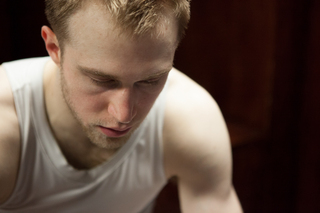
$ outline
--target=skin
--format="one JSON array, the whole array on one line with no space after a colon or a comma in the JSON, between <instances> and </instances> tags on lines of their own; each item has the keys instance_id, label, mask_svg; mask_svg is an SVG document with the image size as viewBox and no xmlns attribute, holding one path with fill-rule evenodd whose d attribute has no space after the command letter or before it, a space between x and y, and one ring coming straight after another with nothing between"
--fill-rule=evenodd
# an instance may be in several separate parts
<instances>
[{"instance_id":1,"label":"skin","mask_svg":"<svg viewBox=\"0 0 320 213\"><path fill-rule=\"evenodd\" d=\"M55 64L48 64L48 69L45 75L45 93L54 95L46 95L46 103L49 120L58 142L68 159L76 168L83 169L91 168L109 159L126 142L130 135L144 119L164 86L167 76L172 66L177 40L176 22L168 25L163 34L156 38L152 38L148 35L134 38L130 38L125 34L120 34L110 20L109 14L104 11L98 5L92 4L84 10L80 11L70 19L70 28L71 40L64 47L64 57L62 62L60 46L53 32L47 27L43 27L42 33L48 52ZM115 129L124 129L131 128L130 132L123 137L115 138L106 137L99 128L100 126ZM81 140L81 146L75 142ZM84 155L88 159L78 158ZM65 117L70 122L66 124ZM88 23L84 20L93 20ZM74 135L79 135L75 140ZM67 128L68 132L62 131Z\"/></svg>"},{"instance_id":2,"label":"skin","mask_svg":"<svg viewBox=\"0 0 320 213\"><path fill-rule=\"evenodd\" d=\"M216 103L206 91L189 78L172 67L174 55L177 44L177 24L174 18L169 16L170 22L163 23L158 37L142 36L130 38L125 34L111 33L118 32L108 14L95 4L90 4L84 9L73 15L70 21L70 40L65 43L63 58L61 56L61 49L54 33L47 27L42 27L42 35L48 52L52 60L45 66L44 85L45 101L48 119L58 144L69 163L77 169L90 169L106 161L119 150L146 116L164 86L169 73L167 102L164 121L163 143L164 157L164 168L167 178L177 176L182 212L242 212L239 202L232 185L231 176L231 154L228 133L221 113ZM6 130L0 132L0 189L0 204L9 198L13 190L18 173L20 149L19 126L12 95L4 70L0 67L0 118L0 129ZM125 135L117 138L107 137L101 130L100 126L122 130L130 128Z\"/></svg>"}]
</instances>

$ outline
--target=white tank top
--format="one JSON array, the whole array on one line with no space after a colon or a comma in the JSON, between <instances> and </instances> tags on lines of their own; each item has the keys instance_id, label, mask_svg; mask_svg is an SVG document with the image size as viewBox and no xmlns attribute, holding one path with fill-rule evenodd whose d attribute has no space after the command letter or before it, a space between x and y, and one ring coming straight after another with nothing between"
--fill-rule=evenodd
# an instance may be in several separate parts
<instances>
[{"instance_id":1,"label":"white tank top","mask_svg":"<svg viewBox=\"0 0 320 213\"><path fill-rule=\"evenodd\" d=\"M4 204L0 205L0 212L29 213L92 213L124 213L149 212L151 208L151 203L166 183L166 179L163 168L162 143L162 133L165 102L165 89L162 91L148 115L139 128L134 132L129 140L110 161L90 170L84 171L77 170L68 164L52 134L45 113L43 91L43 73L45 64L49 59L49 57L42 58L26 59L3 64L8 76L13 92L16 109L20 125L21 139L21 156L19 174L13 194Z\"/></svg>"}]
</instances>

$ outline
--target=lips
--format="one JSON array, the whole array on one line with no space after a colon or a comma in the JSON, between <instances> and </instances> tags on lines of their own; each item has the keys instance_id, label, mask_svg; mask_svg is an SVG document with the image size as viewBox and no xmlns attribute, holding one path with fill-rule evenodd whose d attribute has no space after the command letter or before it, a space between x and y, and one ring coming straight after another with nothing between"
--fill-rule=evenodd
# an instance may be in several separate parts
<instances>
[{"instance_id":1,"label":"lips","mask_svg":"<svg viewBox=\"0 0 320 213\"><path fill-rule=\"evenodd\" d=\"M131 127L123 129L105 128L107 127L105 127L99 126L100 129L106 136L111 137L121 137L127 134L131 129Z\"/></svg>"}]
</instances>

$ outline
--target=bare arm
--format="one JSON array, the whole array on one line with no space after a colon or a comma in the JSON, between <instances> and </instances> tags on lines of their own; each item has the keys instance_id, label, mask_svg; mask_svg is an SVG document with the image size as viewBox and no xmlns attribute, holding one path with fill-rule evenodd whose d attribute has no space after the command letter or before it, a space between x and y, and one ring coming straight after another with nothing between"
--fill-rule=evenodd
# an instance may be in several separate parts
<instances>
[{"instance_id":1,"label":"bare arm","mask_svg":"<svg viewBox=\"0 0 320 213\"><path fill-rule=\"evenodd\" d=\"M173 78L167 102L166 116L164 133L165 137L164 145L165 157L165 167L167 176L178 176L179 195L182 211L186 213L198 212L237 213L243 212L232 184L232 166L230 142L227 130L222 116L218 106L208 93L191 80L179 72L174 72Z\"/></svg>"},{"instance_id":2,"label":"bare arm","mask_svg":"<svg viewBox=\"0 0 320 213\"><path fill-rule=\"evenodd\" d=\"M19 164L20 146L20 142L19 127L18 120L16 115L12 93L6 74L3 68L0 65L0 190L0 204L5 202L9 197L13 191L18 171Z\"/></svg>"}]
</instances>

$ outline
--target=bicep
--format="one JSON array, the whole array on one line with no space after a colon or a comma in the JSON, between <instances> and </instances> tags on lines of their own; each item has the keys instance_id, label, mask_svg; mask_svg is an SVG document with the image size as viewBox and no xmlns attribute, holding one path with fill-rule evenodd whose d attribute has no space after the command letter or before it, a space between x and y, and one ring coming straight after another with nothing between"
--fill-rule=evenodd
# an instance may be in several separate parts
<instances>
[{"instance_id":1,"label":"bicep","mask_svg":"<svg viewBox=\"0 0 320 213\"><path fill-rule=\"evenodd\" d=\"M206 133L206 136L200 135L192 140L198 144L196 147L190 146L190 153L186 155L184 161L187 162L179 171L178 176L179 193L183 212L226 212L224 213L240 212L239 204L232 185L232 166L231 151L229 139L225 129L223 119L220 123L215 120L218 129L219 129L225 133L218 132L214 133L215 129Z\"/></svg>"},{"instance_id":2,"label":"bicep","mask_svg":"<svg viewBox=\"0 0 320 213\"><path fill-rule=\"evenodd\" d=\"M185 162L189 162L179 171L178 177L179 197L180 197L181 207L184 213L200 212L207 213L205 212L237 213L241 213L241 208L232 184L232 167L231 150L228 135L215 137L213 133L207 133L208 137L198 136L204 141L199 141L199 147L193 148L192 154L185 157Z\"/></svg>"},{"instance_id":3,"label":"bicep","mask_svg":"<svg viewBox=\"0 0 320 213\"><path fill-rule=\"evenodd\" d=\"M223 193L223 196L218 194L214 191L207 190L204 192L199 193L199 192L195 193L189 186L185 186L180 183L179 186L179 193L181 208L183 213L191 213L195 212L210 213L214 212L217 213L241 213L242 209L235 191L232 186L229 190Z\"/></svg>"},{"instance_id":4,"label":"bicep","mask_svg":"<svg viewBox=\"0 0 320 213\"><path fill-rule=\"evenodd\" d=\"M4 202L11 193L14 187L15 181L17 176L19 164L20 148L20 136L18 119L15 111L13 97L9 83L3 68L0 67L0 189L0 203Z\"/></svg>"},{"instance_id":5,"label":"bicep","mask_svg":"<svg viewBox=\"0 0 320 213\"><path fill-rule=\"evenodd\" d=\"M232 162L231 149L229 137L225 122L218 106L208 93L201 88L190 83L188 87L183 90L178 89L170 93L167 103L168 103L166 115L167 119L165 130L167 134L165 146L165 164L168 177L173 175L178 177L178 181L180 201L183 212L241 212L241 208L232 185Z\"/></svg>"}]
</instances>

